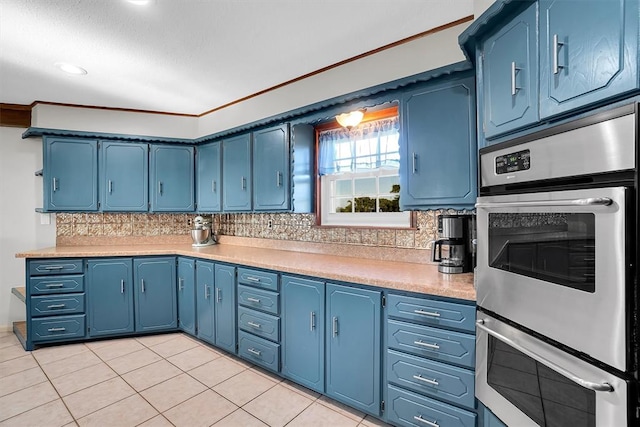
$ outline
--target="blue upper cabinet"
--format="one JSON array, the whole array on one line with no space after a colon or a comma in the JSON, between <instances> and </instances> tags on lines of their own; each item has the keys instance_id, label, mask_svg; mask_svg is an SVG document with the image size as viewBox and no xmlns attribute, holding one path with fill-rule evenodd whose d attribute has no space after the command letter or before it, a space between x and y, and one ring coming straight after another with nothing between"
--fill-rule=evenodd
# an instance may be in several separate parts
<instances>
[{"instance_id":1,"label":"blue upper cabinet","mask_svg":"<svg viewBox=\"0 0 640 427\"><path fill-rule=\"evenodd\" d=\"M148 210L148 145L144 143L128 143L105 141L100 143L99 158L101 207L103 211L136 211L140 212Z\"/></svg>"},{"instance_id":2,"label":"blue upper cabinet","mask_svg":"<svg viewBox=\"0 0 640 427\"><path fill-rule=\"evenodd\" d=\"M236 303L235 292L236 288L235 284L236 280L235 267L226 265L215 264L215 281L214 290L215 306L214 313L215 345L229 352L236 353Z\"/></svg>"},{"instance_id":3,"label":"blue upper cabinet","mask_svg":"<svg viewBox=\"0 0 640 427\"><path fill-rule=\"evenodd\" d=\"M44 137L43 170L43 179L44 209L48 211L97 211L99 207L98 202L98 141L91 139Z\"/></svg>"},{"instance_id":4,"label":"blue upper cabinet","mask_svg":"<svg viewBox=\"0 0 640 427\"><path fill-rule=\"evenodd\" d=\"M177 328L177 320L176 261L175 257L153 257L149 258L134 258L134 287L135 303L136 331L141 332L171 330Z\"/></svg>"},{"instance_id":5,"label":"blue upper cabinet","mask_svg":"<svg viewBox=\"0 0 640 427\"><path fill-rule=\"evenodd\" d=\"M220 141L202 145L197 147L196 164L197 173L196 178L196 194L197 210L201 212L217 212L221 211L222 205L222 166L221 149L222 143Z\"/></svg>"},{"instance_id":6,"label":"blue upper cabinet","mask_svg":"<svg viewBox=\"0 0 640 427\"><path fill-rule=\"evenodd\" d=\"M150 187L151 211L158 212L189 212L195 210L194 165L194 146L152 145L150 153Z\"/></svg>"},{"instance_id":7,"label":"blue upper cabinet","mask_svg":"<svg viewBox=\"0 0 640 427\"><path fill-rule=\"evenodd\" d=\"M289 128L286 124L281 126L253 132L253 210L260 211L290 210L290 157Z\"/></svg>"},{"instance_id":8,"label":"blue upper cabinet","mask_svg":"<svg viewBox=\"0 0 640 427\"><path fill-rule=\"evenodd\" d=\"M538 69L537 4L533 3L506 24L482 43L478 52L478 89L481 94L480 102L485 106L480 110L484 133L488 138L538 121Z\"/></svg>"},{"instance_id":9,"label":"blue upper cabinet","mask_svg":"<svg viewBox=\"0 0 640 427\"><path fill-rule=\"evenodd\" d=\"M223 210L228 212L241 211L251 211L252 207L251 150L251 134L244 134L223 141Z\"/></svg>"},{"instance_id":10,"label":"blue upper cabinet","mask_svg":"<svg viewBox=\"0 0 640 427\"><path fill-rule=\"evenodd\" d=\"M437 84L432 84L404 93L401 100L400 113L402 123L400 145L400 180L401 184L400 203L401 210L442 208L465 209L473 208L476 198L476 175L477 154L475 131L475 90L473 76Z\"/></svg>"},{"instance_id":11,"label":"blue upper cabinet","mask_svg":"<svg viewBox=\"0 0 640 427\"><path fill-rule=\"evenodd\" d=\"M178 327L183 331L191 335L196 335L196 317L195 284L195 262L193 259L180 257L178 260L177 270L178 302Z\"/></svg>"},{"instance_id":12,"label":"blue upper cabinet","mask_svg":"<svg viewBox=\"0 0 640 427\"><path fill-rule=\"evenodd\" d=\"M587 0L578 2L571 0L540 0L540 54L541 62L540 79L540 116L544 118L612 97L638 88L638 29L639 13L637 0Z\"/></svg>"},{"instance_id":13,"label":"blue upper cabinet","mask_svg":"<svg viewBox=\"0 0 640 427\"><path fill-rule=\"evenodd\" d=\"M87 291L88 305L87 309L89 322L89 337L95 337L131 333L135 330L133 302L134 298L133 285L132 258L115 258L113 259L92 259L87 262Z\"/></svg>"}]
</instances>

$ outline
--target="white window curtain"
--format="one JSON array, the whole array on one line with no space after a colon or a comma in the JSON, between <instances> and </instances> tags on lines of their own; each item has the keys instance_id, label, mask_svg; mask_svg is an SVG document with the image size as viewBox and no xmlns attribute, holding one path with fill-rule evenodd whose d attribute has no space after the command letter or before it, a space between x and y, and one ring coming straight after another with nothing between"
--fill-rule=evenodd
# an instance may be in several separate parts
<instances>
[{"instance_id":1,"label":"white window curtain","mask_svg":"<svg viewBox=\"0 0 640 427\"><path fill-rule=\"evenodd\" d=\"M399 168L399 148L398 141L399 125L398 116L364 123L352 129L341 128L324 131L319 134L319 174L324 175L348 172L358 172L369 171L381 168Z\"/></svg>"}]
</instances>

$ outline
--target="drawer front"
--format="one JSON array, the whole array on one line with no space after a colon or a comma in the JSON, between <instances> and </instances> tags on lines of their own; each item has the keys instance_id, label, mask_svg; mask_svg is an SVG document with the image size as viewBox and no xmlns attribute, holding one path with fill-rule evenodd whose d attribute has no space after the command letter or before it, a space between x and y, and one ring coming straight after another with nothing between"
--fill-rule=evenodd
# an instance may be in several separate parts
<instances>
[{"instance_id":1,"label":"drawer front","mask_svg":"<svg viewBox=\"0 0 640 427\"><path fill-rule=\"evenodd\" d=\"M86 326L85 327L86 316L83 314L81 315L48 317L33 319L31 323L32 332L31 337L34 342L45 341L52 341L76 338L81 338L85 336Z\"/></svg>"},{"instance_id":2,"label":"drawer front","mask_svg":"<svg viewBox=\"0 0 640 427\"><path fill-rule=\"evenodd\" d=\"M475 365L475 336L446 330L410 324L393 320L389 320L387 324L388 342L390 348L448 363L454 364L473 369Z\"/></svg>"},{"instance_id":3,"label":"drawer front","mask_svg":"<svg viewBox=\"0 0 640 427\"><path fill-rule=\"evenodd\" d=\"M256 364L273 371L278 372L280 368L280 345L254 336L242 331L238 331L238 355Z\"/></svg>"},{"instance_id":4,"label":"drawer front","mask_svg":"<svg viewBox=\"0 0 640 427\"><path fill-rule=\"evenodd\" d=\"M277 292L279 290L278 281L278 274L274 273L245 268L238 268L238 283L241 284L253 286L264 289L272 290Z\"/></svg>"},{"instance_id":5,"label":"drawer front","mask_svg":"<svg viewBox=\"0 0 640 427\"><path fill-rule=\"evenodd\" d=\"M242 285L238 285L238 302L242 305L277 315L279 314L279 294L274 292L254 288Z\"/></svg>"},{"instance_id":6,"label":"drawer front","mask_svg":"<svg viewBox=\"0 0 640 427\"><path fill-rule=\"evenodd\" d=\"M452 427L475 427L476 414L420 395L399 389L392 385L388 385L388 420L395 425L402 426L412 426L423 427L427 426Z\"/></svg>"},{"instance_id":7,"label":"drawer front","mask_svg":"<svg viewBox=\"0 0 640 427\"><path fill-rule=\"evenodd\" d=\"M62 260L40 261L29 261L29 275L41 275L64 274L76 274L83 273L83 261L80 259L75 259L71 260Z\"/></svg>"},{"instance_id":8,"label":"drawer front","mask_svg":"<svg viewBox=\"0 0 640 427\"><path fill-rule=\"evenodd\" d=\"M32 277L29 279L30 293L32 295L57 294L61 293L84 292L84 275L74 275L72 276L56 276L52 277L48 276L44 277Z\"/></svg>"},{"instance_id":9,"label":"drawer front","mask_svg":"<svg viewBox=\"0 0 640 427\"><path fill-rule=\"evenodd\" d=\"M80 294L64 295L42 296L37 296L31 297L31 316L35 317L40 316L65 315L72 314L80 314L85 312L85 293Z\"/></svg>"},{"instance_id":10,"label":"drawer front","mask_svg":"<svg viewBox=\"0 0 640 427\"><path fill-rule=\"evenodd\" d=\"M475 400L474 389L475 380L473 371L449 365L414 356L404 354L388 349L387 358L387 378L389 382L428 396L433 397L473 409Z\"/></svg>"},{"instance_id":11,"label":"drawer front","mask_svg":"<svg viewBox=\"0 0 640 427\"><path fill-rule=\"evenodd\" d=\"M411 321L431 326L452 328L472 333L475 333L475 306L406 296L390 294L388 296L388 312L390 317Z\"/></svg>"},{"instance_id":12,"label":"drawer front","mask_svg":"<svg viewBox=\"0 0 640 427\"><path fill-rule=\"evenodd\" d=\"M280 319L274 316L243 307L238 307L238 322L239 328L272 341L279 342L280 340Z\"/></svg>"}]
</instances>

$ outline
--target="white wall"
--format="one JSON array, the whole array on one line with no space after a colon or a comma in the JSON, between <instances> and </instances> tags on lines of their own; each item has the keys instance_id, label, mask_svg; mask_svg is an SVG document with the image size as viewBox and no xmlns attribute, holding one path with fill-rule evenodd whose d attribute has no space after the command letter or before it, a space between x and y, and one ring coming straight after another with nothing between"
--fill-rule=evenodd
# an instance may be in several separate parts
<instances>
[{"instance_id":1,"label":"white wall","mask_svg":"<svg viewBox=\"0 0 640 427\"><path fill-rule=\"evenodd\" d=\"M42 178L34 175L35 171L42 168L42 145L41 138L21 139L21 134L26 130L19 128L0 127L0 330L9 329L13 321L25 319L25 305L9 292L12 286L25 286L25 261L14 256L18 252L44 247L55 246L55 216L51 215L51 225L40 225L41 219L48 217L35 212L35 207L42 207Z\"/></svg>"}]
</instances>

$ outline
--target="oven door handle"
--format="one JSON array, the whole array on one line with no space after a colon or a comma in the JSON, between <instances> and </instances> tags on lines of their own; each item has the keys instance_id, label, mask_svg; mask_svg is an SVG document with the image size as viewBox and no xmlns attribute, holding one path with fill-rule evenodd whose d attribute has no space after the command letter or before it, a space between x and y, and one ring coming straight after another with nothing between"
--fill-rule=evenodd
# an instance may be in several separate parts
<instances>
[{"instance_id":1,"label":"oven door handle","mask_svg":"<svg viewBox=\"0 0 640 427\"><path fill-rule=\"evenodd\" d=\"M610 206L613 202L612 198L603 197L598 198L589 198L565 200L551 200L529 201L505 202L480 202L475 205L476 208L493 208L516 207L579 207L602 206Z\"/></svg>"},{"instance_id":2,"label":"oven door handle","mask_svg":"<svg viewBox=\"0 0 640 427\"><path fill-rule=\"evenodd\" d=\"M476 323L477 328L481 329L499 340L507 344L537 361L545 365L551 369L566 377L583 387L594 391L603 392L612 392L613 388L608 382L598 383L587 381L581 378L552 362L535 353L519 344L515 341L485 326L485 320L479 319Z\"/></svg>"}]
</instances>

